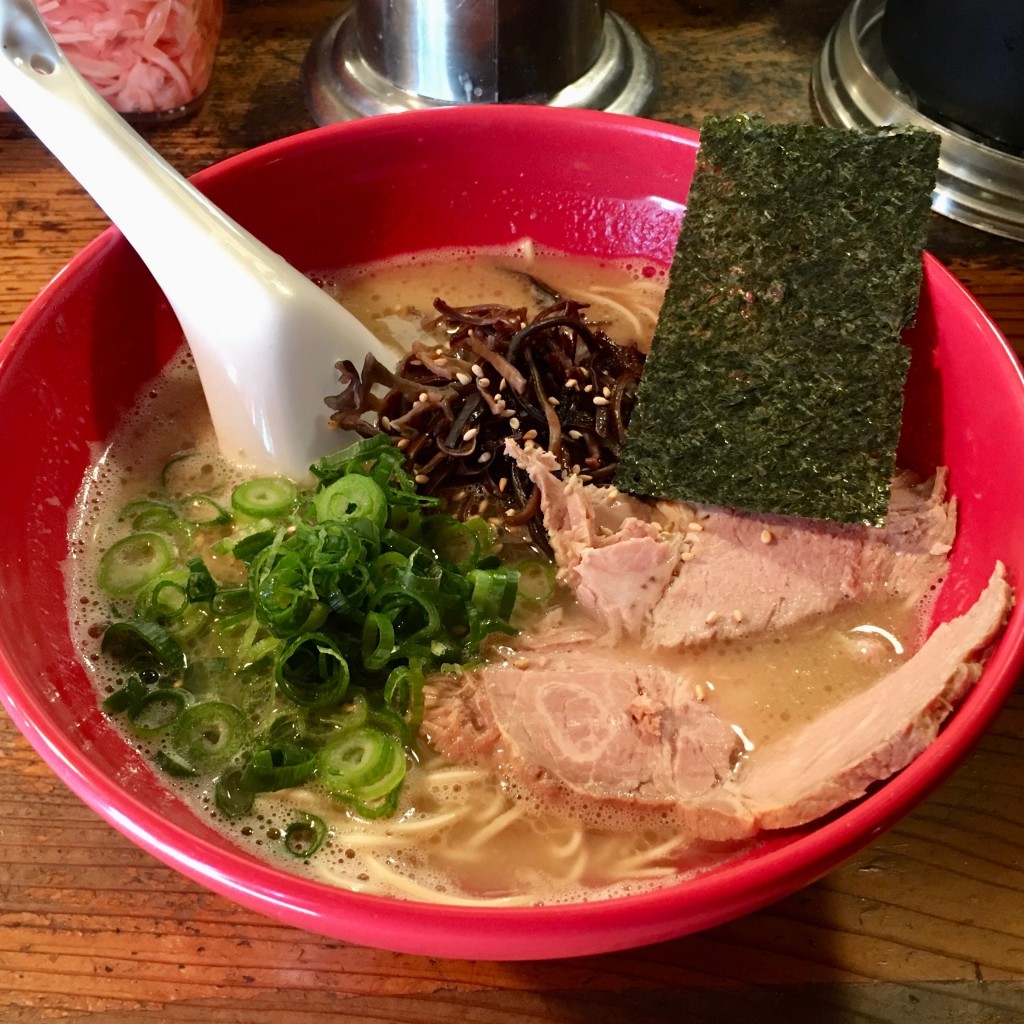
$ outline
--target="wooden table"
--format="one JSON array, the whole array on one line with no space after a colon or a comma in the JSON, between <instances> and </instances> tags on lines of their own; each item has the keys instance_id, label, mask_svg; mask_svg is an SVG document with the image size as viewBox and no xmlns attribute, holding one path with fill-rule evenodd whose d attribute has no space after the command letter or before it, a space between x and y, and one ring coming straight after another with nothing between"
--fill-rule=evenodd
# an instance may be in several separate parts
<instances>
[{"instance_id":1,"label":"wooden table","mask_svg":"<svg viewBox=\"0 0 1024 1024\"><path fill-rule=\"evenodd\" d=\"M820 882L754 915L699 935L627 953L540 963L442 961L348 946L293 930L238 907L182 878L119 836L59 784L5 716L0 716L0 1020L7 1022L80 1021L243 1022L257 1024L344 1020L413 1022L614 1021L909 1021L1004 1022L1024 1020L1024 694L1018 692L969 760L937 793L897 827ZM664 82L654 116L695 127L704 114L759 109L774 119L808 119L808 72L844 0L622 0L612 5L649 38L660 56ZM191 122L150 132L155 147L186 174L242 150L311 126L298 85L299 66L311 37L343 9L335 0L231 0L214 86L202 112ZM6 218L0 241L0 324L5 330L43 284L107 223L89 199L24 129L0 128L0 203ZM1024 352L1024 247L935 218L929 248L971 287L1019 352Z\"/></svg>"}]
</instances>

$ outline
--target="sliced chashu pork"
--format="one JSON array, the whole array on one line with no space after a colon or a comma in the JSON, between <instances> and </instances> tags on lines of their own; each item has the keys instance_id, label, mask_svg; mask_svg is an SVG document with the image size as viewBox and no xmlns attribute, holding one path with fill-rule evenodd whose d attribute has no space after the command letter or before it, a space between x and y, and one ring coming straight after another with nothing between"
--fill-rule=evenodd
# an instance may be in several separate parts
<instances>
[{"instance_id":1,"label":"sliced chashu pork","mask_svg":"<svg viewBox=\"0 0 1024 1024\"><path fill-rule=\"evenodd\" d=\"M893 595L910 600L926 595L943 574L955 531L955 502L945 500L945 472L940 470L929 484L915 486L903 475L895 480L888 518L883 528L827 523L791 517L748 514L716 507L660 502L652 505L609 489L584 484L575 476L559 480L555 458L536 445L523 448L510 441L507 450L540 490L544 522L562 579L573 589L580 603L615 633L641 636L651 648L668 648L784 627L834 609L845 601Z\"/></svg>"},{"instance_id":2,"label":"sliced chashu pork","mask_svg":"<svg viewBox=\"0 0 1024 1024\"><path fill-rule=\"evenodd\" d=\"M981 674L981 655L1003 627L1013 599L1002 565L998 565L982 595L964 615L938 626L916 654L887 677L829 711L801 729L765 747L738 774L701 806L699 800L686 816L690 826L703 836L734 835L805 824L865 794L870 785L891 776L912 762L934 740L943 721Z\"/></svg>"},{"instance_id":3,"label":"sliced chashu pork","mask_svg":"<svg viewBox=\"0 0 1024 1024\"><path fill-rule=\"evenodd\" d=\"M682 673L624 660L606 645L608 636L552 633L505 661L472 672L435 691L423 725L436 748L456 759L490 765L518 789L545 801L559 798L594 821L616 821L623 810L673 816L696 838L717 841L742 839L763 830L799 825L815 819L863 795L868 787L907 766L934 738L943 720L980 673L980 655L1001 629L1013 598L999 565L979 599L965 614L937 628L916 655L888 676L795 732L761 749L732 771L737 749L732 731L695 697L692 682Z\"/></svg>"},{"instance_id":4,"label":"sliced chashu pork","mask_svg":"<svg viewBox=\"0 0 1024 1024\"><path fill-rule=\"evenodd\" d=\"M555 631L507 660L467 673L455 684L438 683L424 719L424 729L435 748L456 759L492 765L523 795L570 806L584 816L608 822L617 812L670 808L680 799L695 798L721 785L731 773L739 748L737 735L696 697L692 679L652 664L625 661L595 638Z\"/></svg>"}]
</instances>

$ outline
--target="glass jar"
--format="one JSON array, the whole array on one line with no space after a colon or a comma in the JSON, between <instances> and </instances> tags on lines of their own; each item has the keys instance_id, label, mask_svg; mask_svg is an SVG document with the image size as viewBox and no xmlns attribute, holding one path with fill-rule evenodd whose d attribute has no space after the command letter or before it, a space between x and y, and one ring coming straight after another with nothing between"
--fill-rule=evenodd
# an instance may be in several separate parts
<instances>
[{"instance_id":1,"label":"glass jar","mask_svg":"<svg viewBox=\"0 0 1024 1024\"><path fill-rule=\"evenodd\" d=\"M224 14L224 0L35 0L36 6L58 44L77 69L115 109L134 122L157 122L180 118L195 112L201 105L211 77Z\"/></svg>"}]
</instances>

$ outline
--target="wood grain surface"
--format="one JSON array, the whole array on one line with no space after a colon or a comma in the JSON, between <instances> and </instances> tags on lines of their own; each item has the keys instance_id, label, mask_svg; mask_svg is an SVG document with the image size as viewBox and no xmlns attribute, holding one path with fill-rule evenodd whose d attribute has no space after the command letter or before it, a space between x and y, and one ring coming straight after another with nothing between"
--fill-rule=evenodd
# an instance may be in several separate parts
<instances>
[{"instance_id":1,"label":"wood grain surface","mask_svg":"<svg viewBox=\"0 0 1024 1024\"><path fill-rule=\"evenodd\" d=\"M341 944L279 925L210 893L165 867L107 826L60 784L5 717L0 714L0 1023L53 1021L281 1024L285 1022L561 1022L664 1021L727 1024L740 1021L961 1022L976 1024L1024 1020L1024 693L1019 689L968 761L912 815L820 882L747 918L686 938L630 952L558 961L513 964L429 959ZM658 52L664 81L653 117L695 127L704 114L759 110L776 119L809 119L808 70L844 5L833 0L779 0L775 2L624 0L611 5L647 36ZM299 67L311 37L344 8L327 0L231 0L213 88L203 109L191 122L151 130L148 138L172 163L187 174L238 151L312 126L299 89ZM24 306L70 257L107 225L104 216L22 127L12 121L0 128L0 330L6 331ZM929 248L968 285L1019 352L1024 352L1024 247L935 218Z\"/></svg>"}]
</instances>

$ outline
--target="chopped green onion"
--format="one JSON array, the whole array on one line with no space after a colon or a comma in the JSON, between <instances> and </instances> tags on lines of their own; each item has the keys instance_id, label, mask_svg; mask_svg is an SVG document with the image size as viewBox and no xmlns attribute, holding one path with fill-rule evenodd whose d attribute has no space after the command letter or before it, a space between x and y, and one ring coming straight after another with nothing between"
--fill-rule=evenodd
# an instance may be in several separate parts
<instances>
[{"instance_id":1,"label":"chopped green onion","mask_svg":"<svg viewBox=\"0 0 1024 1024\"><path fill-rule=\"evenodd\" d=\"M267 477L247 481L235 487L231 495L231 505L235 511L247 516L255 518L265 517L272 519L286 515L294 507L298 493L295 483L285 478L277 477Z\"/></svg>"},{"instance_id":2,"label":"chopped green onion","mask_svg":"<svg viewBox=\"0 0 1024 1024\"><path fill-rule=\"evenodd\" d=\"M150 688L136 675L131 675L125 684L105 698L101 706L110 713L119 713L128 711L135 706L150 692Z\"/></svg>"},{"instance_id":3,"label":"chopped green onion","mask_svg":"<svg viewBox=\"0 0 1024 1024\"><path fill-rule=\"evenodd\" d=\"M361 726L330 741L318 753L316 775L332 797L342 802L355 802L368 806L392 793L402 784L406 770L405 753L396 739L371 726Z\"/></svg>"},{"instance_id":4,"label":"chopped green onion","mask_svg":"<svg viewBox=\"0 0 1024 1024\"><path fill-rule=\"evenodd\" d=\"M439 557L463 569L473 568L480 557L480 537L476 531L465 523L443 513L428 517L423 523L423 535L427 541Z\"/></svg>"},{"instance_id":5,"label":"chopped green onion","mask_svg":"<svg viewBox=\"0 0 1024 1024\"><path fill-rule=\"evenodd\" d=\"M320 522L358 518L368 519L382 529L387 521L388 503L384 490L373 480L367 477L352 474L342 477L316 494L314 500L317 517Z\"/></svg>"},{"instance_id":6,"label":"chopped green onion","mask_svg":"<svg viewBox=\"0 0 1024 1024\"><path fill-rule=\"evenodd\" d=\"M299 744L282 743L272 747L262 747L253 752L244 768L240 784L246 789L255 793L278 791L299 785L313 774L316 763L315 755Z\"/></svg>"},{"instance_id":7,"label":"chopped green onion","mask_svg":"<svg viewBox=\"0 0 1024 1024\"><path fill-rule=\"evenodd\" d=\"M182 517L189 522L201 526L227 525L232 521L231 513L209 495L200 493L188 496L182 499L179 506Z\"/></svg>"},{"instance_id":8,"label":"chopped green onion","mask_svg":"<svg viewBox=\"0 0 1024 1024\"><path fill-rule=\"evenodd\" d=\"M174 508L170 503L153 499L144 498L130 500L123 506L118 515L119 520L130 519L133 532L152 530L167 532L172 526L178 523L179 518Z\"/></svg>"},{"instance_id":9,"label":"chopped green onion","mask_svg":"<svg viewBox=\"0 0 1024 1024\"><path fill-rule=\"evenodd\" d=\"M383 695L386 706L402 717L411 733L415 733L422 719L424 704L424 678L422 668L418 660L410 660L410 664L396 667L389 675L383 691Z\"/></svg>"},{"instance_id":10,"label":"chopped green onion","mask_svg":"<svg viewBox=\"0 0 1024 1024\"><path fill-rule=\"evenodd\" d=\"M98 571L98 583L102 589L116 596L129 596L168 569L173 559L173 553L165 537L157 533L148 531L130 534L111 545L101 558Z\"/></svg>"},{"instance_id":11,"label":"chopped green onion","mask_svg":"<svg viewBox=\"0 0 1024 1024\"><path fill-rule=\"evenodd\" d=\"M179 676L185 671L185 657L180 646L162 626L144 619L135 618L113 623L105 630L101 643L101 652L132 666L140 671L148 671L171 676Z\"/></svg>"},{"instance_id":12,"label":"chopped green onion","mask_svg":"<svg viewBox=\"0 0 1024 1024\"><path fill-rule=\"evenodd\" d=\"M177 756L161 749L155 754L155 760L158 766L166 773L172 776L184 778L189 777L195 777L200 773L197 769Z\"/></svg>"},{"instance_id":13,"label":"chopped green onion","mask_svg":"<svg viewBox=\"0 0 1024 1024\"><path fill-rule=\"evenodd\" d=\"M321 818L315 815L303 813L299 818L288 825L283 836L283 845L285 850L293 856L304 859L314 855L321 846L327 837L327 826Z\"/></svg>"},{"instance_id":14,"label":"chopped green onion","mask_svg":"<svg viewBox=\"0 0 1024 1024\"><path fill-rule=\"evenodd\" d=\"M189 598L187 592L188 574L184 572L173 572L164 574L145 586L139 594L136 604L136 612L145 617L160 620L176 619L183 615L189 605Z\"/></svg>"},{"instance_id":15,"label":"chopped green onion","mask_svg":"<svg viewBox=\"0 0 1024 1024\"><path fill-rule=\"evenodd\" d=\"M244 769L238 766L232 766L227 769L217 778L214 789L214 797L217 808L226 818L235 819L250 813L254 805L255 792L243 785Z\"/></svg>"},{"instance_id":16,"label":"chopped green onion","mask_svg":"<svg viewBox=\"0 0 1024 1024\"><path fill-rule=\"evenodd\" d=\"M370 669L383 668L391 658L395 650L395 629L390 616L380 612L368 612L363 624L361 653L363 665Z\"/></svg>"},{"instance_id":17,"label":"chopped green onion","mask_svg":"<svg viewBox=\"0 0 1024 1024\"><path fill-rule=\"evenodd\" d=\"M174 454L161 470L161 484L165 492L177 499L192 493L210 493L220 488L223 484L223 479L210 458L202 452L188 450Z\"/></svg>"},{"instance_id":18,"label":"chopped green onion","mask_svg":"<svg viewBox=\"0 0 1024 1024\"><path fill-rule=\"evenodd\" d=\"M348 664L335 642L323 634L309 633L295 638L284 645L275 657L274 675L281 692L299 707L321 709L340 703L345 695L350 676Z\"/></svg>"},{"instance_id":19,"label":"chopped green onion","mask_svg":"<svg viewBox=\"0 0 1024 1024\"><path fill-rule=\"evenodd\" d=\"M151 691L141 698L128 712L127 718L133 729L142 736L155 736L172 724L184 710L188 704L188 692L181 689L160 688Z\"/></svg>"},{"instance_id":20,"label":"chopped green onion","mask_svg":"<svg viewBox=\"0 0 1024 1024\"><path fill-rule=\"evenodd\" d=\"M217 592L217 586L205 563L201 557L195 557L188 560L187 564L189 575L186 585L186 591L189 602L194 603L212 601Z\"/></svg>"},{"instance_id":21,"label":"chopped green onion","mask_svg":"<svg viewBox=\"0 0 1024 1024\"><path fill-rule=\"evenodd\" d=\"M171 734L171 752L179 757L185 763L200 771L205 771L228 762L239 752L246 741L249 732L248 723L242 711L234 705L214 700L193 705L185 710L174 723Z\"/></svg>"},{"instance_id":22,"label":"chopped green onion","mask_svg":"<svg viewBox=\"0 0 1024 1024\"><path fill-rule=\"evenodd\" d=\"M518 583L518 596L528 601L535 602L544 602L553 596L555 590L556 570L554 563L540 559L526 559L517 563L515 567L519 574Z\"/></svg>"},{"instance_id":23,"label":"chopped green onion","mask_svg":"<svg viewBox=\"0 0 1024 1024\"><path fill-rule=\"evenodd\" d=\"M511 614L515 601L518 583L518 575L517 570L501 566L490 570L474 569L468 574L473 586L471 602L485 619L494 619L507 620Z\"/></svg>"}]
</instances>

